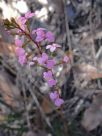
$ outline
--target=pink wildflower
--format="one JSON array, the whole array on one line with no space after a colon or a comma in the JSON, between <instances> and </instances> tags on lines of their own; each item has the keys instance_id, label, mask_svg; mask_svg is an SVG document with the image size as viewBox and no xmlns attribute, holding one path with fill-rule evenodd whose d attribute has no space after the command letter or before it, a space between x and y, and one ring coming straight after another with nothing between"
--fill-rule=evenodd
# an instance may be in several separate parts
<instances>
[{"instance_id":1,"label":"pink wildflower","mask_svg":"<svg viewBox=\"0 0 102 136\"><path fill-rule=\"evenodd\" d=\"M60 98L57 98L54 102L57 107L60 107L64 102L64 100Z\"/></svg>"},{"instance_id":2,"label":"pink wildflower","mask_svg":"<svg viewBox=\"0 0 102 136\"><path fill-rule=\"evenodd\" d=\"M35 14L30 12L29 10L25 15L25 18L30 19L28 18L32 18Z\"/></svg>"},{"instance_id":3,"label":"pink wildflower","mask_svg":"<svg viewBox=\"0 0 102 136\"><path fill-rule=\"evenodd\" d=\"M57 49L55 48L59 48L62 47L58 44L54 43L51 45L47 45L46 49L50 49L50 52L53 52Z\"/></svg>"},{"instance_id":4,"label":"pink wildflower","mask_svg":"<svg viewBox=\"0 0 102 136\"><path fill-rule=\"evenodd\" d=\"M50 87L54 87L52 86L56 85L56 80L52 79L51 79L47 81L49 86Z\"/></svg>"},{"instance_id":5,"label":"pink wildflower","mask_svg":"<svg viewBox=\"0 0 102 136\"><path fill-rule=\"evenodd\" d=\"M52 92L49 94L50 98L58 108L59 107L64 103L64 100L61 98L60 97L58 92L56 91L54 92Z\"/></svg>"},{"instance_id":6,"label":"pink wildflower","mask_svg":"<svg viewBox=\"0 0 102 136\"><path fill-rule=\"evenodd\" d=\"M17 47L16 50L16 55L19 56L23 56L25 54L25 50L23 48L19 47Z\"/></svg>"},{"instance_id":7,"label":"pink wildflower","mask_svg":"<svg viewBox=\"0 0 102 136\"><path fill-rule=\"evenodd\" d=\"M51 87L55 85L56 85L56 80L53 79L52 72L50 71L46 72L45 73L44 71L43 76L47 81L49 86Z\"/></svg>"},{"instance_id":8,"label":"pink wildflower","mask_svg":"<svg viewBox=\"0 0 102 136\"><path fill-rule=\"evenodd\" d=\"M15 41L15 45L19 47L22 47L23 43L21 40L17 39Z\"/></svg>"},{"instance_id":9,"label":"pink wildflower","mask_svg":"<svg viewBox=\"0 0 102 136\"><path fill-rule=\"evenodd\" d=\"M63 60L65 63L69 61L69 57L68 56L64 56Z\"/></svg>"},{"instance_id":10,"label":"pink wildflower","mask_svg":"<svg viewBox=\"0 0 102 136\"><path fill-rule=\"evenodd\" d=\"M25 30L26 26L25 24L28 19L34 16L34 13L28 12L27 12L24 17L19 17L16 22L18 23L22 30L24 30ZM20 32L21 30L17 31Z\"/></svg>"},{"instance_id":11,"label":"pink wildflower","mask_svg":"<svg viewBox=\"0 0 102 136\"><path fill-rule=\"evenodd\" d=\"M47 62L48 58L47 54L46 53L42 53L42 57L41 57L37 59L39 64L43 65Z\"/></svg>"},{"instance_id":12,"label":"pink wildflower","mask_svg":"<svg viewBox=\"0 0 102 136\"><path fill-rule=\"evenodd\" d=\"M53 68L55 64L55 60L53 58L52 60L48 60L46 66L48 67L46 68L52 69Z\"/></svg>"},{"instance_id":13,"label":"pink wildflower","mask_svg":"<svg viewBox=\"0 0 102 136\"><path fill-rule=\"evenodd\" d=\"M30 61L32 62L29 62L28 66L29 64L29 67L34 65L34 62Z\"/></svg>"},{"instance_id":14,"label":"pink wildflower","mask_svg":"<svg viewBox=\"0 0 102 136\"><path fill-rule=\"evenodd\" d=\"M39 59L37 57L33 57L33 61L37 61Z\"/></svg>"},{"instance_id":15,"label":"pink wildflower","mask_svg":"<svg viewBox=\"0 0 102 136\"><path fill-rule=\"evenodd\" d=\"M32 34L34 34L39 31L45 31L47 29L43 28L36 28L38 29L34 29L32 32Z\"/></svg>"},{"instance_id":16,"label":"pink wildflower","mask_svg":"<svg viewBox=\"0 0 102 136\"><path fill-rule=\"evenodd\" d=\"M45 38L45 31L44 33L43 29L37 29L36 31L36 35L37 35L35 40L37 41L35 42L40 42L44 40Z\"/></svg>"},{"instance_id":17,"label":"pink wildflower","mask_svg":"<svg viewBox=\"0 0 102 136\"><path fill-rule=\"evenodd\" d=\"M55 39L53 33L49 31L46 33L46 38L48 42L54 42Z\"/></svg>"},{"instance_id":18,"label":"pink wildflower","mask_svg":"<svg viewBox=\"0 0 102 136\"><path fill-rule=\"evenodd\" d=\"M23 56L19 56L18 58L18 62L22 65L24 65L27 61L25 54Z\"/></svg>"},{"instance_id":19,"label":"pink wildflower","mask_svg":"<svg viewBox=\"0 0 102 136\"><path fill-rule=\"evenodd\" d=\"M47 80L54 78L52 76L52 72L50 71L46 72L44 72L43 75L43 77Z\"/></svg>"},{"instance_id":20,"label":"pink wildflower","mask_svg":"<svg viewBox=\"0 0 102 136\"><path fill-rule=\"evenodd\" d=\"M56 100L59 96L58 92L57 91L53 91L55 92L52 92L49 94L50 98L52 101Z\"/></svg>"}]
</instances>

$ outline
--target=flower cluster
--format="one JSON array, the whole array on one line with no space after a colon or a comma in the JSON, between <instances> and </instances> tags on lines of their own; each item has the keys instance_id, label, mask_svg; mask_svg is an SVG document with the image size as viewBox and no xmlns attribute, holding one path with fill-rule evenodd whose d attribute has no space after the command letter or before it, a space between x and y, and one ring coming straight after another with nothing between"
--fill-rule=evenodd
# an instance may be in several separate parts
<instances>
[{"instance_id":1,"label":"flower cluster","mask_svg":"<svg viewBox=\"0 0 102 136\"><path fill-rule=\"evenodd\" d=\"M19 63L22 65L23 65L27 62L26 55L25 51L22 47L23 44L21 40L17 39L15 40L16 50L16 54L18 58Z\"/></svg>"},{"instance_id":2,"label":"flower cluster","mask_svg":"<svg viewBox=\"0 0 102 136\"><path fill-rule=\"evenodd\" d=\"M43 76L44 80L48 83L49 87L54 88L52 89L56 91L54 91L49 94L50 98L58 108L59 107L64 103L64 101L60 96L58 92L60 92L55 88L58 88L56 78L54 74L53 70L59 63L59 65L62 64L69 62L69 57L67 56L63 56L62 60L59 60L61 61L57 63L55 58L56 57L51 54L61 48L61 45L55 43L55 38L52 32L48 31L44 28L39 28L35 29L32 31L30 31L29 26L27 22L29 22L29 19L33 17L34 15L34 13L29 12L27 13L26 13L24 17L20 17L16 20L14 19L13 18L11 22L8 20L5 21L5 25L8 30L13 29L15 29L16 32L14 33L17 35L24 36L26 37L27 41L32 41L36 46L38 50L38 54L35 56L32 52L32 57L28 58L29 54L25 49L26 47L26 43L23 43L21 39L16 39L15 41L16 49L16 53L18 60L18 61L22 66L26 64L29 64L29 66L36 65L40 66L40 67L44 68ZM46 41L47 45L46 44L44 49L43 50L43 46L40 44L44 41ZM23 34L21 35L20 34L21 32ZM49 52L49 56L48 54L47 52Z\"/></svg>"},{"instance_id":3,"label":"flower cluster","mask_svg":"<svg viewBox=\"0 0 102 136\"><path fill-rule=\"evenodd\" d=\"M64 100L62 98L61 99L59 94L56 90L55 92L51 92L50 95L50 99L54 102L57 107L60 107L64 102Z\"/></svg>"},{"instance_id":4,"label":"flower cluster","mask_svg":"<svg viewBox=\"0 0 102 136\"><path fill-rule=\"evenodd\" d=\"M33 17L34 15L34 13L28 12L27 12L24 17L19 17L16 21L20 26L22 30L25 30L26 28L26 23L28 20L29 19ZM18 30L18 32L21 32L21 30Z\"/></svg>"},{"instance_id":5,"label":"flower cluster","mask_svg":"<svg viewBox=\"0 0 102 136\"><path fill-rule=\"evenodd\" d=\"M54 42L55 39L53 33L49 31L47 33L45 28L38 28L34 30L33 29L32 34L36 34L36 36L35 41L38 42L42 42L43 40L47 40L49 42Z\"/></svg>"}]
</instances>

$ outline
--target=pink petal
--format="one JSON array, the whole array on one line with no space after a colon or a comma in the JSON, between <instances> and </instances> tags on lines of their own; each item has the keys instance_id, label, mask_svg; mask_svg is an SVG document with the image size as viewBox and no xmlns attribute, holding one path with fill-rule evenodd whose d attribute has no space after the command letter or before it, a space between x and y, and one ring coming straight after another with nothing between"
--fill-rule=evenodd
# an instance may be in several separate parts
<instances>
[{"instance_id":1,"label":"pink petal","mask_svg":"<svg viewBox=\"0 0 102 136\"><path fill-rule=\"evenodd\" d=\"M23 42L21 40L17 39L15 41L15 45L19 47L22 47Z\"/></svg>"},{"instance_id":2,"label":"pink petal","mask_svg":"<svg viewBox=\"0 0 102 136\"><path fill-rule=\"evenodd\" d=\"M18 21L21 25L21 23L24 24L26 23L27 19L24 17L19 17L17 21L18 24Z\"/></svg>"},{"instance_id":3,"label":"pink petal","mask_svg":"<svg viewBox=\"0 0 102 136\"><path fill-rule=\"evenodd\" d=\"M35 14L30 12L29 10L25 15L26 18L28 19L34 16Z\"/></svg>"},{"instance_id":4,"label":"pink petal","mask_svg":"<svg viewBox=\"0 0 102 136\"><path fill-rule=\"evenodd\" d=\"M46 63L48 59L48 56L45 52L44 54L43 52L42 57L38 58L38 63L42 65L46 65L44 64Z\"/></svg>"},{"instance_id":5,"label":"pink petal","mask_svg":"<svg viewBox=\"0 0 102 136\"><path fill-rule=\"evenodd\" d=\"M47 61L48 59L48 55L46 53L42 53L42 57L43 61Z\"/></svg>"},{"instance_id":6,"label":"pink petal","mask_svg":"<svg viewBox=\"0 0 102 136\"><path fill-rule=\"evenodd\" d=\"M36 41L39 42L43 41L45 38L45 32L42 30L36 30L37 38L36 36Z\"/></svg>"},{"instance_id":7,"label":"pink petal","mask_svg":"<svg viewBox=\"0 0 102 136\"><path fill-rule=\"evenodd\" d=\"M34 56L33 61L37 61L37 59L39 58L35 57Z\"/></svg>"},{"instance_id":8,"label":"pink petal","mask_svg":"<svg viewBox=\"0 0 102 136\"><path fill-rule=\"evenodd\" d=\"M32 29L32 34L35 34L36 32L35 28L33 31Z\"/></svg>"},{"instance_id":9,"label":"pink petal","mask_svg":"<svg viewBox=\"0 0 102 136\"><path fill-rule=\"evenodd\" d=\"M54 43L53 44L54 47L59 47L60 49L61 45Z\"/></svg>"},{"instance_id":10,"label":"pink petal","mask_svg":"<svg viewBox=\"0 0 102 136\"><path fill-rule=\"evenodd\" d=\"M35 40L36 42L40 42L44 40L44 38L39 36L37 36Z\"/></svg>"},{"instance_id":11,"label":"pink petal","mask_svg":"<svg viewBox=\"0 0 102 136\"><path fill-rule=\"evenodd\" d=\"M29 67L34 65L34 62L29 62L28 66L29 64Z\"/></svg>"},{"instance_id":12,"label":"pink petal","mask_svg":"<svg viewBox=\"0 0 102 136\"><path fill-rule=\"evenodd\" d=\"M48 60L47 63L47 68L52 69L53 68L55 64L55 60L54 59L52 60Z\"/></svg>"},{"instance_id":13,"label":"pink petal","mask_svg":"<svg viewBox=\"0 0 102 136\"><path fill-rule=\"evenodd\" d=\"M56 49L56 47L52 46L50 49L51 52L54 52Z\"/></svg>"},{"instance_id":14,"label":"pink petal","mask_svg":"<svg viewBox=\"0 0 102 136\"><path fill-rule=\"evenodd\" d=\"M46 38L48 41L49 42L54 42L55 38L52 32L48 31L46 34Z\"/></svg>"},{"instance_id":15,"label":"pink petal","mask_svg":"<svg viewBox=\"0 0 102 136\"><path fill-rule=\"evenodd\" d=\"M60 107L64 102L64 100L60 98L57 98L55 101L55 105L58 107Z\"/></svg>"},{"instance_id":16,"label":"pink petal","mask_svg":"<svg viewBox=\"0 0 102 136\"><path fill-rule=\"evenodd\" d=\"M23 56L25 54L25 50L23 48L17 47L16 50L16 55L19 56Z\"/></svg>"},{"instance_id":17,"label":"pink petal","mask_svg":"<svg viewBox=\"0 0 102 136\"><path fill-rule=\"evenodd\" d=\"M20 56L18 62L23 66L27 61L26 56L24 55L22 56Z\"/></svg>"},{"instance_id":18,"label":"pink petal","mask_svg":"<svg viewBox=\"0 0 102 136\"><path fill-rule=\"evenodd\" d=\"M53 92L52 91L49 95L51 100L53 101L59 97L59 95L57 91Z\"/></svg>"},{"instance_id":19,"label":"pink petal","mask_svg":"<svg viewBox=\"0 0 102 136\"><path fill-rule=\"evenodd\" d=\"M46 49L50 49L52 45L48 45L47 44Z\"/></svg>"},{"instance_id":20,"label":"pink petal","mask_svg":"<svg viewBox=\"0 0 102 136\"><path fill-rule=\"evenodd\" d=\"M64 56L63 60L64 62L68 62L69 61L69 57L68 56Z\"/></svg>"},{"instance_id":21,"label":"pink petal","mask_svg":"<svg viewBox=\"0 0 102 136\"><path fill-rule=\"evenodd\" d=\"M46 72L44 72L43 75L43 77L47 80L54 78L52 76L52 72L50 71Z\"/></svg>"},{"instance_id":22,"label":"pink petal","mask_svg":"<svg viewBox=\"0 0 102 136\"><path fill-rule=\"evenodd\" d=\"M51 79L47 81L49 86L50 87L54 87L52 86L56 85L56 80L52 79Z\"/></svg>"},{"instance_id":23,"label":"pink petal","mask_svg":"<svg viewBox=\"0 0 102 136\"><path fill-rule=\"evenodd\" d=\"M43 28L37 28L37 31L45 31L47 29Z\"/></svg>"}]
</instances>

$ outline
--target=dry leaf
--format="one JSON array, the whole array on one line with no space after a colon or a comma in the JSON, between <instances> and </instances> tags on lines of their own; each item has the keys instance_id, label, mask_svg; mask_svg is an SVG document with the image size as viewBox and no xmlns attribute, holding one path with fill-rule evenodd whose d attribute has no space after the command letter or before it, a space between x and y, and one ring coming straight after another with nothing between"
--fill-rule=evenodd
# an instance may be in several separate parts
<instances>
[{"instance_id":1,"label":"dry leaf","mask_svg":"<svg viewBox=\"0 0 102 136\"><path fill-rule=\"evenodd\" d=\"M99 93L96 97L95 95L92 105L85 111L84 116L82 120L82 124L84 128L85 127L88 131L90 131L94 129L99 125L102 123L102 92L100 95Z\"/></svg>"},{"instance_id":2,"label":"dry leaf","mask_svg":"<svg viewBox=\"0 0 102 136\"><path fill-rule=\"evenodd\" d=\"M83 79L87 79L92 80L93 79L102 78L102 72L99 72L97 68L91 65L87 64L79 64L81 65L77 65L74 67L75 73L76 71L77 76L79 76Z\"/></svg>"},{"instance_id":3,"label":"dry leaf","mask_svg":"<svg viewBox=\"0 0 102 136\"><path fill-rule=\"evenodd\" d=\"M6 103L12 106L17 106L18 104L16 103L18 103L15 99L15 98L19 98L20 96L20 92L16 86L9 80L6 74L2 71L1 73L0 71L0 94L1 94L3 98Z\"/></svg>"},{"instance_id":4,"label":"dry leaf","mask_svg":"<svg viewBox=\"0 0 102 136\"><path fill-rule=\"evenodd\" d=\"M49 98L45 96L42 101L41 104L41 106L43 110L46 114L52 113L55 108L54 104L50 101L52 100L49 100Z\"/></svg>"},{"instance_id":5,"label":"dry leaf","mask_svg":"<svg viewBox=\"0 0 102 136\"><path fill-rule=\"evenodd\" d=\"M11 54L15 55L15 46L12 44L7 43L2 41L1 39L0 42L0 54L6 55L9 56Z\"/></svg>"}]
</instances>

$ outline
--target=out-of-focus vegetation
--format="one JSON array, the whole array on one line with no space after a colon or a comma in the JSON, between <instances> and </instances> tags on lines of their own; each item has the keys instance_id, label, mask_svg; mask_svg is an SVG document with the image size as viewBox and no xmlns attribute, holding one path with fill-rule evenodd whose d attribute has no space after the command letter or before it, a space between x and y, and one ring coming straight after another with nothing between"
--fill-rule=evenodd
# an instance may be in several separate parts
<instances>
[{"instance_id":1,"label":"out-of-focus vegetation","mask_svg":"<svg viewBox=\"0 0 102 136\"><path fill-rule=\"evenodd\" d=\"M100 0L33 0L1 0L0 3L0 136L101 136L102 132L102 1ZM43 27L53 32L55 36L57 42L62 45L63 50L57 53L59 58L64 52L72 58L72 64L65 67L59 66L56 70L56 76L59 82L59 86L61 87L62 91L61 95L65 101L61 113L59 111L51 102L48 97L49 87L44 82L41 77L42 69L34 67L29 69L28 67L22 67L18 64L15 53L14 37L10 36L5 30L3 26L3 19L7 18L23 16L28 10L35 12L36 16L30 21L31 30L38 27ZM30 48L34 51L33 47Z\"/></svg>"}]
</instances>

